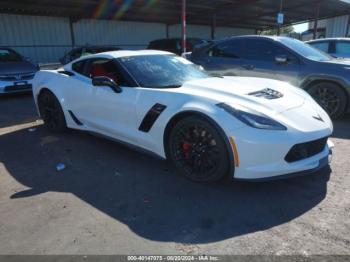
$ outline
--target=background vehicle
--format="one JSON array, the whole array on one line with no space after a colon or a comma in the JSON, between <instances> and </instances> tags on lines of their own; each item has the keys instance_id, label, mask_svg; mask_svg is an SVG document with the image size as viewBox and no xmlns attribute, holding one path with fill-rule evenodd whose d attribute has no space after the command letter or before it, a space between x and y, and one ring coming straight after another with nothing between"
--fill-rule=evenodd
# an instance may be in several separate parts
<instances>
[{"instance_id":1,"label":"background vehicle","mask_svg":"<svg viewBox=\"0 0 350 262\"><path fill-rule=\"evenodd\" d=\"M341 116L345 111L349 110L350 84L349 63L337 60L318 50L298 40L285 37L251 36L243 36L241 37L234 37L215 42L195 49L190 56L190 60L197 64L201 65L205 69L213 74L270 78L288 82L296 86L303 88L308 91L319 104L334 118Z\"/></svg>"},{"instance_id":2,"label":"background vehicle","mask_svg":"<svg viewBox=\"0 0 350 262\"><path fill-rule=\"evenodd\" d=\"M350 58L350 39L346 38L327 38L325 39L321 39L309 41L307 43L313 47L318 49L324 52L329 54L334 57L339 58Z\"/></svg>"},{"instance_id":3,"label":"background vehicle","mask_svg":"<svg viewBox=\"0 0 350 262\"><path fill-rule=\"evenodd\" d=\"M37 106L46 126L53 131L61 131L68 127L100 134L155 154L160 157L172 160L179 173L195 181L212 181L220 179L229 174L237 179L265 179L281 175L312 171L328 165L328 156L331 146L328 138L332 132L332 124L327 114L307 93L284 82L267 79L247 78L224 78L212 77L187 60L167 52L148 50L143 51L121 51L96 54L79 59L58 70L52 71L41 71L35 76L33 92Z\"/></svg>"},{"instance_id":4,"label":"background vehicle","mask_svg":"<svg viewBox=\"0 0 350 262\"><path fill-rule=\"evenodd\" d=\"M39 69L39 67L30 62L25 58L13 50L9 48L0 48L0 94L26 92L31 91L32 87L31 84L35 74Z\"/></svg>"},{"instance_id":5,"label":"background vehicle","mask_svg":"<svg viewBox=\"0 0 350 262\"><path fill-rule=\"evenodd\" d=\"M117 47L111 46L85 46L83 47L78 47L73 49L67 53L59 60L61 64L65 65L66 64L72 61L81 57L82 56L104 52L112 51L116 51L122 49Z\"/></svg>"},{"instance_id":6,"label":"background vehicle","mask_svg":"<svg viewBox=\"0 0 350 262\"><path fill-rule=\"evenodd\" d=\"M183 50L182 47L182 39L180 38L168 38L166 39L161 39L155 40L149 43L147 49L159 50L166 51L180 55L181 55ZM190 52L196 46L207 42L207 41L197 38L188 38L186 44L187 42L186 50Z\"/></svg>"}]
</instances>

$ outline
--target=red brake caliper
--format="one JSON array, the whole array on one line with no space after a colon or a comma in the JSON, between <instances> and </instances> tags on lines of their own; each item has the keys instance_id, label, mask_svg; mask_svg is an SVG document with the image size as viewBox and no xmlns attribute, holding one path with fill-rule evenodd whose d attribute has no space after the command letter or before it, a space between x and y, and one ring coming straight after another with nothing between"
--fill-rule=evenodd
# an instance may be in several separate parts
<instances>
[{"instance_id":1,"label":"red brake caliper","mask_svg":"<svg viewBox=\"0 0 350 262\"><path fill-rule=\"evenodd\" d=\"M185 142L185 143L182 144L182 149L186 159L189 160L190 158L190 148L191 148L190 144L189 144Z\"/></svg>"}]
</instances>

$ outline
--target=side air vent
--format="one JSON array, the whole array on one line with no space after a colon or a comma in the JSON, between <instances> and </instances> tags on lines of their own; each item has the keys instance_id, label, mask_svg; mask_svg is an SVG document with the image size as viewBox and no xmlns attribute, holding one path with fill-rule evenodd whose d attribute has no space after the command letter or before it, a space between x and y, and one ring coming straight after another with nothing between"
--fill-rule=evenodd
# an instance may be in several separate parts
<instances>
[{"instance_id":1,"label":"side air vent","mask_svg":"<svg viewBox=\"0 0 350 262\"><path fill-rule=\"evenodd\" d=\"M283 94L279 92L269 88L265 88L265 89L258 91L247 94L249 95L257 97L259 97L271 100L273 99L277 99L283 97Z\"/></svg>"}]
</instances>

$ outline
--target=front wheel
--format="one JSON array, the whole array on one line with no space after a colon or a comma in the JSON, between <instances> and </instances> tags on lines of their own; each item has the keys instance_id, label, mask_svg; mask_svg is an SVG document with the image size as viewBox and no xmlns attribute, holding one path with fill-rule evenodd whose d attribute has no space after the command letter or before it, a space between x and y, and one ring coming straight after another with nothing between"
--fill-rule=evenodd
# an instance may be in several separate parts
<instances>
[{"instance_id":1,"label":"front wheel","mask_svg":"<svg viewBox=\"0 0 350 262\"><path fill-rule=\"evenodd\" d=\"M65 130L67 126L66 127L66 123L64 113L58 100L55 96L54 94L49 91L42 91L44 92L40 94L38 98L38 104L40 113L45 125L50 131L55 132L61 132Z\"/></svg>"},{"instance_id":2,"label":"front wheel","mask_svg":"<svg viewBox=\"0 0 350 262\"><path fill-rule=\"evenodd\" d=\"M340 117L345 112L346 106L346 93L342 89L342 88L337 85L333 83L327 82L322 82L312 86L308 91L309 93L329 115L333 119Z\"/></svg>"},{"instance_id":3,"label":"front wheel","mask_svg":"<svg viewBox=\"0 0 350 262\"><path fill-rule=\"evenodd\" d=\"M203 118L198 116L192 116L181 120L174 126L170 133L168 144L170 158L179 172L188 178L195 181L202 182L208 182L220 180L229 172L229 157L227 147L223 138L218 131L216 127Z\"/></svg>"}]
</instances>

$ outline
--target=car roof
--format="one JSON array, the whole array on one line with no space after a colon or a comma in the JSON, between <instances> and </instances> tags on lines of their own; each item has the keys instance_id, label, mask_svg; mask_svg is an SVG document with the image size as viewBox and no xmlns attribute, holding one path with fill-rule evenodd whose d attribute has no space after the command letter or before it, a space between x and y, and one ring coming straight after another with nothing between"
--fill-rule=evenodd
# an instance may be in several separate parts
<instances>
[{"instance_id":1,"label":"car roof","mask_svg":"<svg viewBox=\"0 0 350 262\"><path fill-rule=\"evenodd\" d=\"M277 36L259 35L242 35L240 36L233 36L217 40L215 40L215 42L219 42L231 39L269 39L277 41L284 39L289 39L289 37L281 36ZM293 39L292 37L291 39Z\"/></svg>"},{"instance_id":2,"label":"car roof","mask_svg":"<svg viewBox=\"0 0 350 262\"><path fill-rule=\"evenodd\" d=\"M135 51L131 50L120 50L116 51L111 51L84 56L79 59L78 59L73 62L79 61L85 59L95 58L107 58L111 59L116 58L133 56L152 55L173 55L173 53L168 52L164 51L152 50L139 50Z\"/></svg>"},{"instance_id":3,"label":"car roof","mask_svg":"<svg viewBox=\"0 0 350 262\"><path fill-rule=\"evenodd\" d=\"M305 43L312 43L326 41L350 41L350 39L348 38L323 38L321 39L317 39L308 41Z\"/></svg>"}]
</instances>

